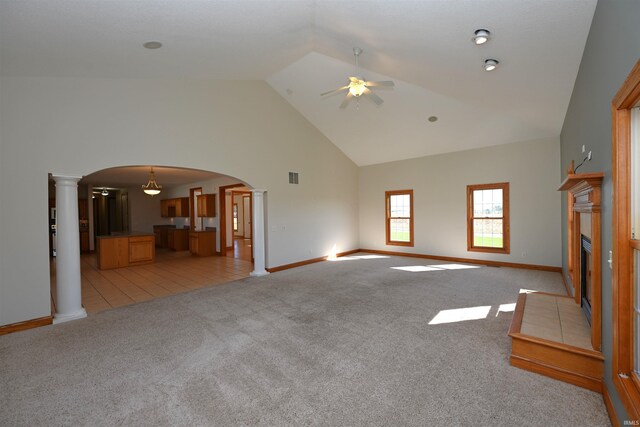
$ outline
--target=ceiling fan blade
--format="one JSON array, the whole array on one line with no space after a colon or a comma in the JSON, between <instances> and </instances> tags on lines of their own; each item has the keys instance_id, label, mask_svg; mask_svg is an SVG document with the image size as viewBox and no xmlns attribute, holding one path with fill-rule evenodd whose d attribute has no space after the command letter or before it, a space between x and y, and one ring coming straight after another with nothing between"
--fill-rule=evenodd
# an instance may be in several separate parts
<instances>
[{"instance_id":1,"label":"ceiling fan blade","mask_svg":"<svg viewBox=\"0 0 640 427\"><path fill-rule=\"evenodd\" d=\"M326 95L338 93L346 90L350 87L348 86L343 86L343 87L333 90L322 93L320 96L324 96Z\"/></svg>"},{"instance_id":2,"label":"ceiling fan blade","mask_svg":"<svg viewBox=\"0 0 640 427\"><path fill-rule=\"evenodd\" d=\"M341 103L339 108L345 108L349 102L353 97L352 93L350 92L348 92L344 99L342 103Z\"/></svg>"},{"instance_id":3,"label":"ceiling fan blade","mask_svg":"<svg viewBox=\"0 0 640 427\"><path fill-rule=\"evenodd\" d=\"M364 95L370 98L375 104L380 105L384 102L380 97L367 88L366 87L362 95Z\"/></svg>"},{"instance_id":4,"label":"ceiling fan blade","mask_svg":"<svg viewBox=\"0 0 640 427\"><path fill-rule=\"evenodd\" d=\"M369 81L365 82L365 85L369 87L391 87L395 86L394 82L392 81Z\"/></svg>"}]
</instances>

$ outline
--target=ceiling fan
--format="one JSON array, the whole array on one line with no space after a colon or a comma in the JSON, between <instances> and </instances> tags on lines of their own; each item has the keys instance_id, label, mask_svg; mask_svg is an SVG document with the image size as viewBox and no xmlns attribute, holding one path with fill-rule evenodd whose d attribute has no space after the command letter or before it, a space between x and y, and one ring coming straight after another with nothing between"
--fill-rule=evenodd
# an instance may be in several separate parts
<instances>
[{"instance_id":1,"label":"ceiling fan","mask_svg":"<svg viewBox=\"0 0 640 427\"><path fill-rule=\"evenodd\" d=\"M370 89L376 87L394 87L394 81L367 81L364 77L350 76L348 85L320 94L323 96L340 93L341 92L347 92L343 101L340 105L340 108L345 108L354 97L358 100L362 95L372 100L377 105L381 105L384 101ZM353 49L357 73L359 55L363 52L361 48L355 47Z\"/></svg>"}]
</instances>

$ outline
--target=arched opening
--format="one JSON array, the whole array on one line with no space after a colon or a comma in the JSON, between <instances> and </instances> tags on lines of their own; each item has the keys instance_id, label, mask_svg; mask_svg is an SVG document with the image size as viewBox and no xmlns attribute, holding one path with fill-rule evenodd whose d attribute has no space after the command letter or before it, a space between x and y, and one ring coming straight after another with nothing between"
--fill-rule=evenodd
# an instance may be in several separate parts
<instances>
[{"instance_id":1,"label":"arched opening","mask_svg":"<svg viewBox=\"0 0 640 427\"><path fill-rule=\"evenodd\" d=\"M249 276L254 269L251 256L227 256L225 240L233 242L233 232L227 233L227 219L232 222L232 214L227 216L226 189L232 187L252 195L252 187L242 180L213 172L179 167L153 166L153 174L150 166L120 166L101 170L71 181L72 193L66 194L66 200L77 198L77 207L64 202L66 222L77 229L65 233L67 241L72 240L77 248L75 263L80 258L79 279L83 309L89 314L190 290L225 283ZM58 286L59 272L63 265L60 255L62 210L59 204L62 178L53 175L50 180L49 199L52 311L58 315L64 294ZM150 185L158 194L147 194L144 188L154 177L156 182ZM66 257L74 257L73 250L66 250Z\"/></svg>"}]
</instances>

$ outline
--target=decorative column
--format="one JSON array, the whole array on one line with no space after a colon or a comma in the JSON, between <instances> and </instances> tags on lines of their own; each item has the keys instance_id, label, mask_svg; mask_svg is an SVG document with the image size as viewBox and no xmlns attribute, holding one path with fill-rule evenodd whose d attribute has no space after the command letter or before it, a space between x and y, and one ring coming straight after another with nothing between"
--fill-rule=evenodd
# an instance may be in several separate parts
<instances>
[{"instance_id":1,"label":"decorative column","mask_svg":"<svg viewBox=\"0 0 640 427\"><path fill-rule=\"evenodd\" d=\"M86 310L82 307L81 296L81 284L79 234L78 205L78 181L83 177L53 174L52 176L56 183L57 249L56 266L56 293L57 297L56 310L54 317L54 324L86 317Z\"/></svg>"},{"instance_id":2,"label":"decorative column","mask_svg":"<svg viewBox=\"0 0 640 427\"><path fill-rule=\"evenodd\" d=\"M261 276L269 274L265 267L265 257L266 253L265 248L264 210L264 199L263 197L266 190L257 190L252 190L253 200L253 213L252 220L253 224L252 235L252 240L254 256L254 270L249 274L252 276Z\"/></svg>"}]
</instances>

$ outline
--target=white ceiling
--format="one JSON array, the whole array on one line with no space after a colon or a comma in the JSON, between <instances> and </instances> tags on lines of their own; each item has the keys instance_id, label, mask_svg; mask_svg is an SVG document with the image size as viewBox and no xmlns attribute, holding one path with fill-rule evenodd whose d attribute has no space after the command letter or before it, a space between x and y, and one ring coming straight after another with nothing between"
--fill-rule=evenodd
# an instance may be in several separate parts
<instances>
[{"instance_id":1,"label":"white ceiling","mask_svg":"<svg viewBox=\"0 0 640 427\"><path fill-rule=\"evenodd\" d=\"M0 71L3 75L155 78L252 79L265 80L359 166L470 148L555 136L560 133L597 0L342 0L223 1L167 0L57 0L45 1L1 0L0 5ZM352 47L362 47L361 72L369 79L395 80L396 88L377 92L386 102L378 107L364 100L339 110L340 96L321 99L319 93L344 85L353 68ZM489 28L493 36L488 44L477 47L470 41L476 28ZM490 74L481 67L485 58L499 59L500 67ZM159 39L165 46L155 51L142 49L142 42ZM440 117L434 124L426 121L431 114Z\"/></svg>"}]
</instances>

